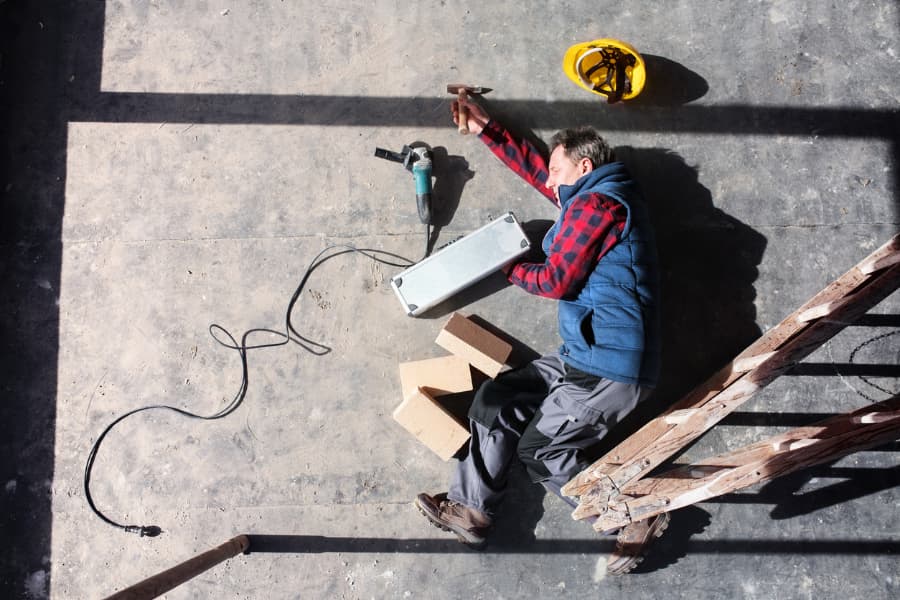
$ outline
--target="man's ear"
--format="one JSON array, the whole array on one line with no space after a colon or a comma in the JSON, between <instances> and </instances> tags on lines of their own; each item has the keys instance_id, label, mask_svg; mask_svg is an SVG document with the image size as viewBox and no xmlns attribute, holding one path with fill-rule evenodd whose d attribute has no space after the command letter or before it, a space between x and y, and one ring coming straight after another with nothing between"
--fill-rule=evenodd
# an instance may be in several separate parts
<instances>
[{"instance_id":1,"label":"man's ear","mask_svg":"<svg viewBox=\"0 0 900 600\"><path fill-rule=\"evenodd\" d=\"M591 172L594 168L593 163L590 158L584 157L579 161L579 168L581 175L584 175Z\"/></svg>"}]
</instances>

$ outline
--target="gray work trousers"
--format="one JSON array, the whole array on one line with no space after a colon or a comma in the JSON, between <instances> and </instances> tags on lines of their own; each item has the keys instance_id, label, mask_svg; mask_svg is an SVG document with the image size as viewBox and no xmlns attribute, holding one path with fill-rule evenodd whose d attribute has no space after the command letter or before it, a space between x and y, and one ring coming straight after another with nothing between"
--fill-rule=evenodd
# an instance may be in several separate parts
<instances>
[{"instance_id":1,"label":"gray work trousers","mask_svg":"<svg viewBox=\"0 0 900 600\"><path fill-rule=\"evenodd\" d=\"M537 359L523 368L500 374L495 380L485 382L478 390L469 413L471 437L467 454L458 464L449 489L448 498L493 516L504 493L507 471L514 456L521 460L532 480L559 494L559 488L590 464L583 451L599 442L607 432L652 392L650 388L618 382L584 373L567 366L557 353Z\"/></svg>"}]
</instances>

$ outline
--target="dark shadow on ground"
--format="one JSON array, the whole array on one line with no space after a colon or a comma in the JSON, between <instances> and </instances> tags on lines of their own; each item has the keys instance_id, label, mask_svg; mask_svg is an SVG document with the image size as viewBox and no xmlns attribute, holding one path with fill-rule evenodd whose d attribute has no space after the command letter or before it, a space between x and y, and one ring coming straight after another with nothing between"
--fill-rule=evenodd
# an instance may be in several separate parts
<instances>
[{"instance_id":1,"label":"dark shadow on ground","mask_svg":"<svg viewBox=\"0 0 900 600\"><path fill-rule=\"evenodd\" d=\"M60 277L62 248L61 233L65 193L67 124L65 114L68 101L64 93L66 65L60 63L63 21L56 7L21 1L0 3L0 139L4 141L0 161L0 194L3 200L0 221L0 340L0 380L4 396L0 406L0 421L5 425L0 444L0 480L5 486L0 498L0 537L3 541L0 564L0 597L24 598L27 591L49 593L49 581L55 441ZM102 3L92 3L84 9L89 15L97 10Z\"/></svg>"},{"instance_id":2,"label":"dark shadow on ground","mask_svg":"<svg viewBox=\"0 0 900 600\"><path fill-rule=\"evenodd\" d=\"M460 543L451 535L435 530L436 538L419 538L415 539L340 537L305 535L250 534L250 547L247 554L262 553L288 553L307 554L332 552L339 553L372 553L457 554L481 553L488 554L602 554L610 552L614 546L613 542L607 539L535 540L525 542L517 536L494 536L483 549L477 550Z\"/></svg>"},{"instance_id":3,"label":"dark shadow on ground","mask_svg":"<svg viewBox=\"0 0 900 600\"><path fill-rule=\"evenodd\" d=\"M248 554L261 553L282 553L307 554L331 552L336 553L398 553L421 554L462 554L478 552L452 539L419 538L409 539L387 538L334 537L312 535L258 534L251 533ZM900 551L900 543L892 540L872 540L864 541L845 539L823 541L813 540L790 540L731 539L727 540L697 540L688 542L684 552L678 551L675 560L687 554L782 555L796 554L817 555L891 555ZM488 554L535 555L552 554L608 554L614 547L614 541L609 539L564 539L560 540L538 540L528 544L513 541L508 545L502 545L498 542L487 546L481 553ZM657 561L665 561L664 557L654 559L648 558L648 565L643 569L639 568L634 573L648 572Z\"/></svg>"},{"instance_id":4,"label":"dark shadow on ground","mask_svg":"<svg viewBox=\"0 0 900 600\"><path fill-rule=\"evenodd\" d=\"M474 171L470 170L468 161L464 157L456 155L449 155L446 148L440 146L433 148L433 178L432 233L428 248L433 248L439 239L442 228L450 224L460 203L464 187L475 175Z\"/></svg>"},{"instance_id":5,"label":"dark shadow on ground","mask_svg":"<svg viewBox=\"0 0 900 600\"><path fill-rule=\"evenodd\" d=\"M638 96L627 103L632 106L678 106L699 99L708 92L709 86L706 80L697 73L670 59L661 56L642 54L645 63L646 75L646 82L644 88Z\"/></svg>"}]
</instances>

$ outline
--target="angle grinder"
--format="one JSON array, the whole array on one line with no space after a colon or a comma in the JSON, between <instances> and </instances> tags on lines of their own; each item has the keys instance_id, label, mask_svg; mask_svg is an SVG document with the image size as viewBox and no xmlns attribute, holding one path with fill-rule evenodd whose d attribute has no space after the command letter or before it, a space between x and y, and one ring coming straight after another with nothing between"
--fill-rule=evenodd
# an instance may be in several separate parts
<instances>
[{"instance_id":1,"label":"angle grinder","mask_svg":"<svg viewBox=\"0 0 900 600\"><path fill-rule=\"evenodd\" d=\"M379 148L375 148L375 156L384 159L400 163L411 172L414 178L418 216L423 224L430 225L432 218L432 164L433 154L430 148L423 146L412 147L408 145L404 145L400 153Z\"/></svg>"}]
</instances>

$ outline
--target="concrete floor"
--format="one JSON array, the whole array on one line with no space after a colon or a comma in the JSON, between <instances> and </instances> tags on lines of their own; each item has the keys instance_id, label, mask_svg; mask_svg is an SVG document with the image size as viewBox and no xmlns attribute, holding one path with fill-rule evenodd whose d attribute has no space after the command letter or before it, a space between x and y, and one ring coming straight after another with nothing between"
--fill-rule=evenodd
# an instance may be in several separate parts
<instances>
[{"instance_id":1,"label":"concrete floor","mask_svg":"<svg viewBox=\"0 0 900 600\"><path fill-rule=\"evenodd\" d=\"M293 346L251 351L247 397L227 418L206 423L155 410L129 418L107 436L94 468L92 492L99 507L118 522L162 526L162 536L143 539L111 528L89 512L81 482L92 442L115 417L140 406L162 403L209 415L228 405L240 387L240 357L215 343L206 328L216 322L238 336L252 327L283 329L287 304L312 258L329 244L348 243L419 258L424 244L408 172L371 154L376 146L395 149L419 139L435 147L440 245L511 209L525 222L553 219L553 210L470 137L459 136L449 120L447 82L469 82L494 88L484 100L493 114L544 139L561 127L589 122L605 132L642 181L656 222L665 274L665 369L652 412L661 409L898 231L900 9L894 1L627 2L419 2L0 2L3 113L2 328L3 596L85 598L105 596L244 532L254 537L254 549L168 593L169 598L493 598L579 597L895 598L899 595L900 479L896 443L673 513L673 526L637 573L605 579L601 566L613 544L570 518L567 506L516 476L491 546L475 554L426 523L410 504L417 491L442 491L452 469L409 436L389 416L400 400L397 362L442 355L432 341L452 309L477 314L519 341L523 354L556 348L555 304L490 279L419 320L405 317L387 282L396 269L352 254L331 259L313 273L292 318L301 334L332 349L320 357ZM896 293L691 447L688 458L715 453L898 393L900 295ZM567 81L558 65L568 45L605 36L626 39L647 55L651 70L647 91L631 105L608 105Z\"/></svg>"}]
</instances>

